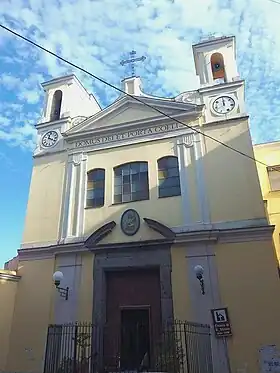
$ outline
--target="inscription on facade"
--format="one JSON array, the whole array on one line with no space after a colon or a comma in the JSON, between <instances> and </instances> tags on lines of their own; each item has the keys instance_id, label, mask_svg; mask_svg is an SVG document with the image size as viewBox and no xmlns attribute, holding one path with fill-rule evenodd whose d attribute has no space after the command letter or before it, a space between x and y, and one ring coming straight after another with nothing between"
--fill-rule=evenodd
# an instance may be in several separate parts
<instances>
[{"instance_id":1,"label":"inscription on facade","mask_svg":"<svg viewBox=\"0 0 280 373\"><path fill-rule=\"evenodd\" d=\"M148 135L170 132L181 128L185 128L185 126L178 123L171 123L173 124L168 124L155 126L143 129L138 129L116 133L112 134L113 135L94 137L77 141L73 144L75 148L80 148L94 145L103 144L134 138L138 137L142 137Z\"/></svg>"}]
</instances>

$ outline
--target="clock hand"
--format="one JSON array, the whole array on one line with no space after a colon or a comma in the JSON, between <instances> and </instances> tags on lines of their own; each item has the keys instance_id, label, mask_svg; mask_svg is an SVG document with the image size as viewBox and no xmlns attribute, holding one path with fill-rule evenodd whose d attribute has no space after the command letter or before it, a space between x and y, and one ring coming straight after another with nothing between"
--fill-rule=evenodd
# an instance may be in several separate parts
<instances>
[{"instance_id":1,"label":"clock hand","mask_svg":"<svg viewBox=\"0 0 280 373\"><path fill-rule=\"evenodd\" d=\"M225 103L224 98L222 98L223 106L225 106Z\"/></svg>"}]
</instances>

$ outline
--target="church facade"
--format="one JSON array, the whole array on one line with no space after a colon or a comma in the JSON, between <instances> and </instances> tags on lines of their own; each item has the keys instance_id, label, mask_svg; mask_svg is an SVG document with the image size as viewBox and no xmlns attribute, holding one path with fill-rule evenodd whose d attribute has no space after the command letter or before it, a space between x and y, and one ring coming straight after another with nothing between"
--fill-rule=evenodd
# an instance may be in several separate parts
<instances>
[{"instance_id":1,"label":"church facade","mask_svg":"<svg viewBox=\"0 0 280 373\"><path fill-rule=\"evenodd\" d=\"M38 142L35 152L23 240L18 256L17 274L9 273L17 287L10 299L13 316L7 328L7 344L2 366L7 371L43 372L47 346L47 331L50 324L60 325L77 321L90 322L103 332L105 325L111 325L103 346L116 354L121 352L110 348L110 341L120 339L121 326L145 321L151 333L172 320L190 321L211 326L211 350L214 372L259 372L260 350L269 345L280 345L280 336L275 324L280 311L280 301L277 295L280 289L276 258L272 241L273 228L267 221L255 163L229 147L254 157L244 99L244 82L237 73L235 37L223 37L205 41L193 46L194 62L201 87L197 90L184 92L174 98L160 98L144 94L139 76L123 80L124 94L103 110L74 75L58 78L42 84L45 94L44 114L37 126ZM230 320L231 334L220 338L214 332L213 310L227 309ZM57 290L53 281L53 272L60 272L55 276Z\"/></svg>"}]
</instances>

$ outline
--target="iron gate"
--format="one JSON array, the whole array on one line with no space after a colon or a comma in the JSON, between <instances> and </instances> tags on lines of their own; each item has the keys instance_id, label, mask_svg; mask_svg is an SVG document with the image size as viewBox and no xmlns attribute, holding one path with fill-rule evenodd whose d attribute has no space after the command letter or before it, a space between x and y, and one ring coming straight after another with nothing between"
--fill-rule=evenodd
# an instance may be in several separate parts
<instances>
[{"instance_id":1,"label":"iron gate","mask_svg":"<svg viewBox=\"0 0 280 373\"><path fill-rule=\"evenodd\" d=\"M90 323L79 323L59 325L49 325L48 330L44 369L44 373L95 373L128 371L122 366L125 350L133 345L135 354L134 367L129 371L147 371L175 373L213 373L210 325L181 321L175 321L167 324L155 335L150 335L149 349L145 352L141 346L141 334L143 340L143 330L140 324L132 333L128 330L120 330L117 337L111 334L112 325L106 325L102 329ZM139 361L139 351L142 355ZM132 354L130 351L130 362ZM125 338L129 336L130 340Z\"/></svg>"}]
</instances>

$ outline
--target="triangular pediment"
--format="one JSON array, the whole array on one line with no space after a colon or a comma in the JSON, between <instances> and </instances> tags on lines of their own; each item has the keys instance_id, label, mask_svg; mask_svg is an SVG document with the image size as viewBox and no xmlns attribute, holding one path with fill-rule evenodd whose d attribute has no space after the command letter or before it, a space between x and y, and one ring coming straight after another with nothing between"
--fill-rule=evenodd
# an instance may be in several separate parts
<instances>
[{"instance_id":1,"label":"triangular pediment","mask_svg":"<svg viewBox=\"0 0 280 373\"><path fill-rule=\"evenodd\" d=\"M129 124L138 123L157 119L158 118L163 118L163 113L168 115L174 117L186 114L186 116L192 116L190 115L200 116L204 105L198 105L187 103L178 103L173 100L161 99L154 99L143 97L137 97L141 102L138 101L130 97L124 96L100 112L78 124L67 131L66 135L85 133L94 130L102 129Z\"/></svg>"}]
</instances>

